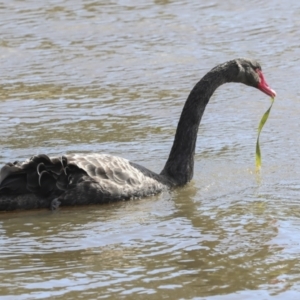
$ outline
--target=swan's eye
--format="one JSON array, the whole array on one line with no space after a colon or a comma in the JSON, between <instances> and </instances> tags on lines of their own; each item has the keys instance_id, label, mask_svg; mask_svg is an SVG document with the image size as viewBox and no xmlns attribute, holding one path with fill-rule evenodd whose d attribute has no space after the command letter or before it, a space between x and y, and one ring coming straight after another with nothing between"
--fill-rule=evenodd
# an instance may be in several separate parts
<instances>
[{"instance_id":1,"label":"swan's eye","mask_svg":"<svg viewBox=\"0 0 300 300\"><path fill-rule=\"evenodd\" d=\"M263 80L262 79L262 75L263 76L262 72L260 68L256 68L255 71L255 72L258 76L259 77L259 81Z\"/></svg>"}]
</instances>

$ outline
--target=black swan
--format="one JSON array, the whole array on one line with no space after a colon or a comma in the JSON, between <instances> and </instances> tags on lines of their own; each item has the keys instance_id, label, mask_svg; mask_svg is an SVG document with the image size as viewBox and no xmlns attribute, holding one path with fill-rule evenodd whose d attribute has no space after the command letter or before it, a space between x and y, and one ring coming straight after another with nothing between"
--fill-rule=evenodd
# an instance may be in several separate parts
<instances>
[{"instance_id":1,"label":"black swan","mask_svg":"<svg viewBox=\"0 0 300 300\"><path fill-rule=\"evenodd\" d=\"M180 117L173 145L166 163L160 175L125 159L104 154L93 153L89 154L69 154L58 157L49 157L43 154L34 156L23 162L6 163L0 171L0 211L41 208L47 207L54 209L60 205L77 205L99 203L106 203L138 197L143 197L159 193L165 189L185 185L193 178L194 157L198 128L207 103L214 92L220 85L230 82L239 82L256 88L272 97L276 96L275 91L270 88L266 82L259 63L253 60L239 58L219 65L207 73L195 86L189 94Z\"/></svg>"}]
</instances>

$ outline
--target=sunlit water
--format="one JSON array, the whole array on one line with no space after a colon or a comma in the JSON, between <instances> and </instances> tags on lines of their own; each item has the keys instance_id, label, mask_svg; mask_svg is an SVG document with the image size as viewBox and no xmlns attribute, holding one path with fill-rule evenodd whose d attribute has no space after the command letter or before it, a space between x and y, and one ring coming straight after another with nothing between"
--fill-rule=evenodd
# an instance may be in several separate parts
<instances>
[{"instance_id":1,"label":"sunlit water","mask_svg":"<svg viewBox=\"0 0 300 300\"><path fill-rule=\"evenodd\" d=\"M161 170L169 152L183 103L192 87L206 72L217 64L238 57L259 58L269 85L279 93L261 137L263 167L260 175L255 174L254 155L258 122L270 103L268 97L255 89L236 84L222 86L211 99L200 126L195 162L194 180L185 187L153 197L110 205L66 208L54 213L46 210L0 214L0 299L6 299L218 299L300 299L300 262L299 153L299 71L300 1L295 1L208 1L121 1L19 1L5 0L0 5L0 51L1 69L0 92L0 164L40 153L61 154L68 152L104 152L124 157L157 171Z\"/></svg>"}]
</instances>

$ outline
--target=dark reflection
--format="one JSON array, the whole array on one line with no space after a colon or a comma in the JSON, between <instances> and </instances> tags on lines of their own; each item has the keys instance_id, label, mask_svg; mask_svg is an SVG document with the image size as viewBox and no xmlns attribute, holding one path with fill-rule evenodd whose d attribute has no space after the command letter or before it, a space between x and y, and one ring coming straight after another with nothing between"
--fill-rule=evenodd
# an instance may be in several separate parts
<instances>
[{"instance_id":1,"label":"dark reflection","mask_svg":"<svg viewBox=\"0 0 300 300\"><path fill-rule=\"evenodd\" d=\"M223 211L217 207L212 207L212 211L206 215L201 212L201 204L194 199L201 198L201 194L197 197L197 190L192 184L173 194L177 210L174 217L184 217L192 221L193 227L198 229L201 234L210 234L213 240L208 239L200 244L198 249L184 250L183 259L178 261L181 270L189 270L194 271L190 276L196 280L195 285L201 289L201 296L228 294L241 290L256 290L260 288L264 285L269 285L281 281L279 276L289 273L293 273L295 264L299 264L296 258L286 259L280 264L273 257L278 256L285 247L281 246L272 245L272 239L278 235L278 228L272 224L272 218L269 217L265 218L260 218L260 211L252 211L260 221L254 219L242 224L239 222L245 218L244 212L248 213L247 208L241 209L238 204L233 206L227 211ZM262 196L259 205L264 205L265 200ZM245 201L244 206L249 206ZM227 219L227 225L224 219Z\"/></svg>"}]
</instances>

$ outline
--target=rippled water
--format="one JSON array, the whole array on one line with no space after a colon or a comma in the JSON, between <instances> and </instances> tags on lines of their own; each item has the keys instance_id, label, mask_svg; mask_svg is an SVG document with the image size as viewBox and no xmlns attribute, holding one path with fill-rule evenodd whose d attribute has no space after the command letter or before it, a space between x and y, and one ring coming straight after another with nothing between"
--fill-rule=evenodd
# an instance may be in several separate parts
<instances>
[{"instance_id":1,"label":"rippled water","mask_svg":"<svg viewBox=\"0 0 300 300\"><path fill-rule=\"evenodd\" d=\"M194 180L186 187L150 198L103 206L64 208L54 213L46 210L0 214L0 299L168 299L296 299L300 297L300 251L299 164L299 68L300 2L295 0L281 1L205 1L101 1L30 1L4 0L0 5L0 51L1 69L0 92L0 164L40 153L57 154L89 151L110 153L130 159L159 172L167 158L183 103L194 84L210 69L217 64L240 56L259 59L269 84L279 93L261 138L263 165L261 176L254 174L254 154L258 122L269 105L269 99L257 90L236 84L222 86L212 98L207 108L199 131Z\"/></svg>"}]
</instances>

